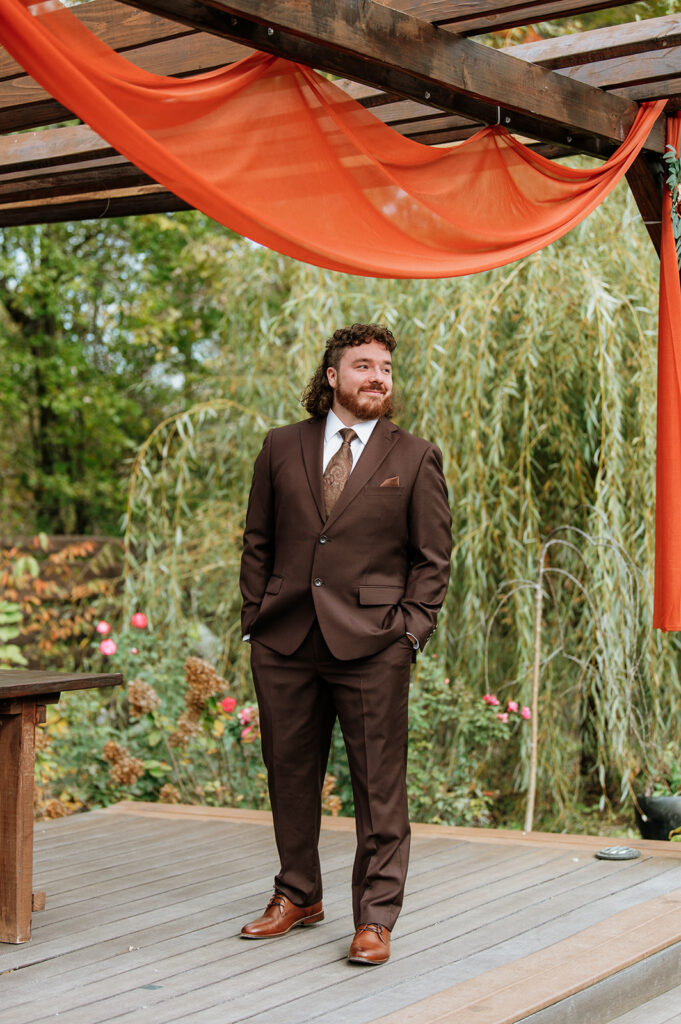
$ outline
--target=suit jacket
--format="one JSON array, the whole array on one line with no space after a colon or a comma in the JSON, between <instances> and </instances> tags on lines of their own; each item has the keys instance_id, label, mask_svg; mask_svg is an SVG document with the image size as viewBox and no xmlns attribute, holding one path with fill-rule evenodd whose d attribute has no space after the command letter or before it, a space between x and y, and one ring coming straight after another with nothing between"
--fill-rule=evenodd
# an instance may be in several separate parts
<instances>
[{"instance_id":1,"label":"suit jacket","mask_svg":"<svg viewBox=\"0 0 681 1024\"><path fill-rule=\"evenodd\" d=\"M240 582L243 599L242 631L283 655L292 654L302 642L316 617L331 654L342 660L372 655L410 631L423 647L433 632L448 584L451 548L451 519L439 448L384 419L378 421L328 520L324 510L322 472L325 420L308 420L270 431L256 460L246 520Z\"/></svg>"}]
</instances>

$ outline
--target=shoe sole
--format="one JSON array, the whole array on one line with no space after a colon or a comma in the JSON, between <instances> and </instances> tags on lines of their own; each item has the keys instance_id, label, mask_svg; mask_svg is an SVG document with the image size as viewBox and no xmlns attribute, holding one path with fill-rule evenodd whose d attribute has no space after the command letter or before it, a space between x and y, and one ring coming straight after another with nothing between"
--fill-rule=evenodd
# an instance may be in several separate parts
<instances>
[{"instance_id":1,"label":"shoe sole","mask_svg":"<svg viewBox=\"0 0 681 1024\"><path fill-rule=\"evenodd\" d=\"M272 939L284 937L293 929L297 927L305 927L312 926L324 920L324 913L323 911L318 914L300 920L293 923L289 928L284 931L271 934L252 934L243 932L239 933L241 938L258 940L263 939Z\"/></svg>"},{"instance_id":2,"label":"shoe sole","mask_svg":"<svg viewBox=\"0 0 681 1024\"><path fill-rule=\"evenodd\" d=\"M389 956L381 960L370 959L357 956L348 957L349 963L358 964L364 966L381 966L388 962Z\"/></svg>"}]
</instances>

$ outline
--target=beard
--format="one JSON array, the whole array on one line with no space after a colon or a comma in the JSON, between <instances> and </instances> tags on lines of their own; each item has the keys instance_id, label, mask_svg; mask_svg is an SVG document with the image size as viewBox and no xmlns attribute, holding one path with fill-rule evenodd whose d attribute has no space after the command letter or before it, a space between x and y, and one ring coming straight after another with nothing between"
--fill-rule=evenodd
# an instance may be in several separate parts
<instances>
[{"instance_id":1,"label":"beard","mask_svg":"<svg viewBox=\"0 0 681 1024\"><path fill-rule=\"evenodd\" d=\"M392 403L392 393L384 393L380 396L373 396L361 391L357 392L344 389L340 377L335 393L336 400L358 420L372 420L384 416L388 417L392 415L393 408Z\"/></svg>"}]
</instances>

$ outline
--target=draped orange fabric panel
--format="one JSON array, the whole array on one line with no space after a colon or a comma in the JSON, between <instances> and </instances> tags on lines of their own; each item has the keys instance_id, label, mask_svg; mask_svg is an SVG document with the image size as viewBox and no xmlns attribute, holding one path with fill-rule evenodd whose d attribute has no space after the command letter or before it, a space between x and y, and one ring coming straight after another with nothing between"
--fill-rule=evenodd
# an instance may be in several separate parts
<instances>
[{"instance_id":1,"label":"draped orange fabric panel","mask_svg":"<svg viewBox=\"0 0 681 1024\"><path fill-rule=\"evenodd\" d=\"M610 192L637 154L665 101L644 105L626 141L608 161L591 171L557 166L518 143L502 127L487 128L453 149L432 148L403 138L321 76L308 68L258 53L224 69L179 80L141 71L93 36L58 0L1 0L0 39L17 61L46 89L141 169L197 208L241 234L297 259L347 273L387 277L446 277L482 271L514 261L556 240L579 222Z\"/></svg>"},{"instance_id":2,"label":"draped orange fabric panel","mask_svg":"<svg viewBox=\"0 0 681 1024\"><path fill-rule=\"evenodd\" d=\"M654 626L664 630L681 630L681 286L671 216L671 198L669 190L665 187L662 214L662 239L660 283L658 357L656 507ZM667 141L678 152L681 133L681 121L678 115L668 120Z\"/></svg>"}]
</instances>

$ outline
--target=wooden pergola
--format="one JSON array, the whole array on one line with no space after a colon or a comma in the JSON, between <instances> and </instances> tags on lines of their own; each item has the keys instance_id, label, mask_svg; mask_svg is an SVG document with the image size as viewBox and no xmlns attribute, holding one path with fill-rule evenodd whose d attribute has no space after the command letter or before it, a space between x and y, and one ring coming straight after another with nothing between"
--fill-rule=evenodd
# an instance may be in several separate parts
<instances>
[{"instance_id":1,"label":"wooden pergola","mask_svg":"<svg viewBox=\"0 0 681 1024\"><path fill-rule=\"evenodd\" d=\"M475 38L506 29L622 6L620 0L335 0L93 0L75 7L76 13L102 40L144 69L158 74L184 76L230 64L256 49L294 60L340 77L338 84L401 134L432 146L462 141L484 125L500 123L552 159L576 152L606 158L626 136L642 100L668 98L667 113L676 113L681 103L681 14L647 19L643 2L629 5L643 20L496 49ZM0 226L92 218L184 209L188 205L131 164L86 125L62 125L74 116L41 88L4 51L0 55ZM662 116L626 176L653 242L659 253L665 124Z\"/></svg>"}]
</instances>

